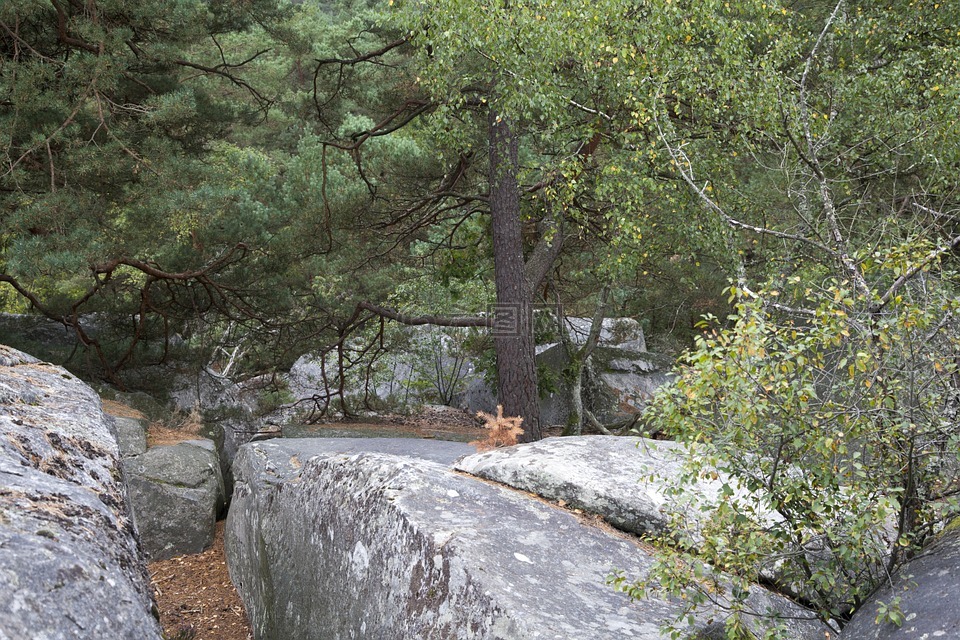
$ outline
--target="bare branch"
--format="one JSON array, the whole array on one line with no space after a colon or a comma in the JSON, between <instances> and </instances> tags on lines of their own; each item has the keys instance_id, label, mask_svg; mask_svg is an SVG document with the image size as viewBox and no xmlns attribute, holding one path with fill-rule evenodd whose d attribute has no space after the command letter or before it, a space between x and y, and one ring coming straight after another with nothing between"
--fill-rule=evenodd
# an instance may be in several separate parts
<instances>
[{"instance_id":1,"label":"bare branch","mask_svg":"<svg viewBox=\"0 0 960 640\"><path fill-rule=\"evenodd\" d=\"M99 265L95 265L90 268L94 274L110 274L123 264L141 271L146 274L159 279L185 281L200 278L220 268L235 258L239 252L240 255L235 259L240 259L246 254L247 246L243 243L239 243L200 269L181 272L167 272L141 260L126 257L114 259Z\"/></svg>"},{"instance_id":2,"label":"bare branch","mask_svg":"<svg viewBox=\"0 0 960 640\"><path fill-rule=\"evenodd\" d=\"M174 64L184 67L190 68L210 74L218 75L227 79L235 85L248 91L265 110L272 102L272 101L263 96L259 91L247 82L226 70L239 67L253 60L269 50L265 50L256 54L252 57L242 63L236 64L221 64L211 67L203 65L182 59L175 60Z\"/></svg>"},{"instance_id":3,"label":"bare branch","mask_svg":"<svg viewBox=\"0 0 960 640\"><path fill-rule=\"evenodd\" d=\"M402 38L393 41L376 50L355 56L354 58L333 58L315 59L318 65L334 64L345 65L354 65L363 62L369 61L403 45L408 42L408 38Z\"/></svg>"},{"instance_id":4,"label":"bare branch","mask_svg":"<svg viewBox=\"0 0 960 640\"><path fill-rule=\"evenodd\" d=\"M960 235L953 238L947 245L939 247L930 251L922 260L914 265L895 280L879 300L870 307L870 312L875 313L883 309L903 286L910 280L941 256L960 247Z\"/></svg>"},{"instance_id":5,"label":"bare branch","mask_svg":"<svg viewBox=\"0 0 960 640\"><path fill-rule=\"evenodd\" d=\"M57 13L57 31L59 40L63 43L74 48L79 48L101 56L104 52L104 44L100 43L96 45L73 37L68 34L66 29L67 17L66 12L62 5L56 0L50 0Z\"/></svg>"},{"instance_id":6,"label":"bare branch","mask_svg":"<svg viewBox=\"0 0 960 640\"><path fill-rule=\"evenodd\" d=\"M698 185L691 172L692 163L682 148L673 146L667 139L658 119L656 123L659 136L678 169L681 177L697 195L707 208L720 216L731 227L756 233L807 244L830 255L837 255L834 250L822 243L804 236L775 230L746 223L732 216L712 198L707 194L705 186Z\"/></svg>"},{"instance_id":7,"label":"bare branch","mask_svg":"<svg viewBox=\"0 0 960 640\"><path fill-rule=\"evenodd\" d=\"M486 316L454 316L432 315L410 316L395 310L364 301L357 305L358 309L362 309L373 313L379 316L388 318L409 326L431 325L453 327L493 327L493 318Z\"/></svg>"}]
</instances>

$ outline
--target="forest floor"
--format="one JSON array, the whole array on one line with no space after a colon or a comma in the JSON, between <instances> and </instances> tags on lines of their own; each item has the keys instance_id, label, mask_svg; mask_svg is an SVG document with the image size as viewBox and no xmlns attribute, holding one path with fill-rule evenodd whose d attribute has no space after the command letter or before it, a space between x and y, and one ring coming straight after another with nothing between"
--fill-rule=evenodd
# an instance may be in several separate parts
<instances>
[{"instance_id":1,"label":"forest floor","mask_svg":"<svg viewBox=\"0 0 960 640\"><path fill-rule=\"evenodd\" d=\"M229 576L224 551L223 537L225 521L217 522L214 544L202 553L181 556L148 564L164 632L169 640L252 640L252 635L243 604Z\"/></svg>"}]
</instances>

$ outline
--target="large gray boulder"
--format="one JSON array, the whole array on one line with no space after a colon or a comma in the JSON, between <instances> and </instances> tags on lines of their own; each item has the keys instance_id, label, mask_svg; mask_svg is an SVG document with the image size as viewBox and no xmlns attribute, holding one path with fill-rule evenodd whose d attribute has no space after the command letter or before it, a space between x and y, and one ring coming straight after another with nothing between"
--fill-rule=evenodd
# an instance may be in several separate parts
<instances>
[{"instance_id":1,"label":"large gray boulder","mask_svg":"<svg viewBox=\"0 0 960 640\"><path fill-rule=\"evenodd\" d=\"M637 353L632 350L621 347L597 347L592 358L592 367L595 378L593 385L595 389L594 412L600 420L613 421L628 415L639 413L645 408L659 388L672 380L676 361L672 358L661 354L649 353Z\"/></svg>"},{"instance_id":2,"label":"large gray boulder","mask_svg":"<svg viewBox=\"0 0 960 640\"><path fill-rule=\"evenodd\" d=\"M637 320L627 317L602 319L598 340L598 345L615 347L636 352L646 352L645 336L641 325ZM593 319L586 317L565 317L564 325L572 342L579 347L586 343L592 327Z\"/></svg>"},{"instance_id":3,"label":"large gray boulder","mask_svg":"<svg viewBox=\"0 0 960 640\"><path fill-rule=\"evenodd\" d=\"M582 394L584 406L603 422L621 421L641 412L647 405L658 388L671 380L671 371L675 363L671 358L658 354L636 351L618 346L598 346L593 352L589 366L583 371ZM553 390L542 394L540 399L541 423L566 426L571 414L572 384L565 373L570 363L563 344L538 347L537 363L544 379Z\"/></svg>"},{"instance_id":4,"label":"large gray boulder","mask_svg":"<svg viewBox=\"0 0 960 640\"><path fill-rule=\"evenodd\" d=\"M113 638L135 640L161 639L160 627L151 612L154 608L147 572L138 551L133 525L129 517L119 464L119 450L96 394L64 369L44 363L8 347L0 346L0 640Z\"/></svg>"},{"instance_id":5,"label":"large gray boulder","mask_svg":"<svg viewBox=\"0 0 960 640\"><path fill-rule=\"evenodd\" d=\"M951 528L895 575L891 584L885 586L872 596L854 616L841 635L841 640L892 640L901 638L918 639L949 639L960 638L960 528ZM890 605L896 597L900 599L899 606L905 620L900 627L888 622L877 624L878 609L883 605Z\"/></svg>"},{"instance_id":6,"label":"large gray boulder","mask_svg":"<svg viewBox=\"0 0 960 640\"><path fill-rule=\"evenodd\" d=\"M432 454L429 449L453 443L416 443L405 453L399 443L392 450L406 455L336 452L338 441L296 440L291 439L249 444L241 448L235 464L236 489L227 525L227 556L232 578L245 602L257 640L455 638L459 640L561 638L660 640L660 625L680 612L683 603L652 599L635 602L605 583L613 571L620 568L630 576L641 576L654 560L637 542L614 535L579 520L575 515L510 489L456 473L447 466L424 458L449 460L449 453ZM821 640L827 630L797 605L757 587L752 591L751 605L762 611L776 611L787 618L792 638ZM699 622L704 632L715 633L724 614L709 610Z\"/></svg>"},{"instance_id":7,"label":"large gray boulder","mask_svg":"<svg viewBox=\"0 0 960 640\"><path fill-rule=\"evenodd\" d=\"M462 458L454 466L458 470L535 494L602 517L617 528L636 534L664 534L668 532L669 518L664 508L668 501L665 489L683 473L684 451L677 443L632 437L581 436L575 437L548 438L538 442L487 451ZM711 496L718 495L721 486L704 485L703 490Z\"/></svg>"},{"instance_id":8,"label":"large gray boulder","mask_svg":"<svg viewBox=\"0 0 960 640\"><path fill-rule=\"evenodd\" d=\"M723 473L714 473L692 485L680 480L689 472L685 468L690 457L699 455L680 443L635 437L581 436L544 439L538 442L497 449L465 457L454 464L457 470L534 494L601 517L615 527L630 533L672 537L680 526L695 540L700 539L702 529L723 492L732 491L737 503L769 528L784 523L782 516L767 507L762 495L754 494ZM811 602L818 595L786 572L778 554L762 560L758 569L766 582L776 585L780 591ZM794 553L803 553L811 565L820 566L829 561L826 538L811 536L804 548L792 547ZM849 593L849 580L858 580L857 576L838 577L831 605L843 604ZM879 548L888 546L884 527L878 527L875 534ZM864 576L877 568L864 565L859 569ZM683 485L682 497L670 490Z\"/></svg>"},{"instance_id":9,"label":"large gray boulder","mask_svg":"<svg viewBox=\"0 0 960 640\"><path fill-rule=\"evenodd\" d=\"M159 560L181 555L201 552L212 544L217 516L225 504L224 485L217 450L211 440L199 439L171 445L154 446L141 455L125 458L124 463L133 514L141 539L144 551L151 560Z\"/></svg>"}]
</instances>

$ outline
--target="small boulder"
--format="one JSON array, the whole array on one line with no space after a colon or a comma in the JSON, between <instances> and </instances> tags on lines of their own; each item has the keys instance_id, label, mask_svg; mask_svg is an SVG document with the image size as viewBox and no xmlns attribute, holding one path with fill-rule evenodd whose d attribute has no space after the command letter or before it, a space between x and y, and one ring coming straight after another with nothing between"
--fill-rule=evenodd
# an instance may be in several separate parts
<instances>
[{"instance_id":1,"label":"small boulder","mask_svg":"<svg viewBox=\"0 0 960 640\"><path fill-rule=\"evenodd\" d=\"M212 544L216 519L225 504L224 487L217 451L213 441L202 439L170 445L154 446L141 455L127 458L125 462L128 489L135 519L145 553L154 561L184 554L201 552Z\"/></svg>"},{"instance_id":2,"label":"small boulder","mask_svg":"<svg viewBox=\"0 0 960 640\"><path fill-rule=\"evenodd\" d=\"M683 450L676 443L632 437L581 436L574 437L549 438L533 443L491 450L465 457L455 464L455 469L560 502L570 507L598 515L619 529L638 534L662 534L667 532L668 518L662 509L667 502L664 486L683 471Z\"/></svg>"},{"instance_id":3,"label":"small boulder","mask_svg":"<svg viewBox=\"0 0 960 640\"><path fill-rule=\"evenodd\" d=\"M125 458L140 455L147 451L147 426L145 420L135 418L112 416L115 433L121 456Z\"/></svg>"}]
</instances>

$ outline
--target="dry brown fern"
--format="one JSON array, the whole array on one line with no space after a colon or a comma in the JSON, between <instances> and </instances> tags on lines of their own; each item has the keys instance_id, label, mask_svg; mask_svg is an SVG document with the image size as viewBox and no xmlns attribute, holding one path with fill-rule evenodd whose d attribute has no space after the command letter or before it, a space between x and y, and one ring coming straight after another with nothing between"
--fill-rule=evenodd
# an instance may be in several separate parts
<instances>
[{"instance_id":1,"label":"dry brown fern","mask_svg":"<svg viewBox=\"0 0 960 640\"><path fill-rule=\"evenodd\" d=\"M519 417L504 417L502 405L498 405L496 416L479 410L476 416L484 421L484 425L489 431L486 438L468 443L479 451L485 451L500 447L511 446L517 444L518 438L523 432L521 425L523 419Z\"/></svg>"}]
</instances>

